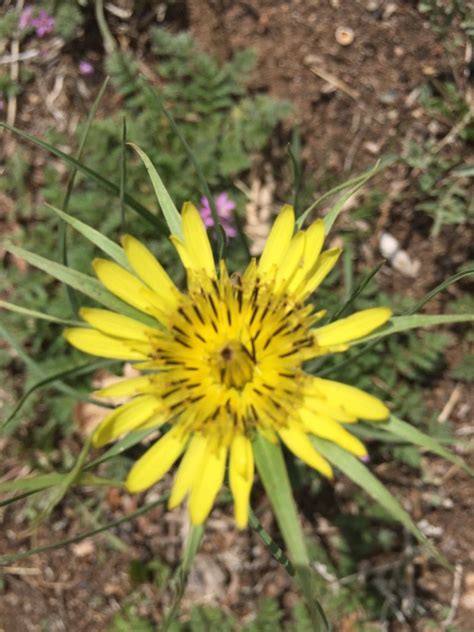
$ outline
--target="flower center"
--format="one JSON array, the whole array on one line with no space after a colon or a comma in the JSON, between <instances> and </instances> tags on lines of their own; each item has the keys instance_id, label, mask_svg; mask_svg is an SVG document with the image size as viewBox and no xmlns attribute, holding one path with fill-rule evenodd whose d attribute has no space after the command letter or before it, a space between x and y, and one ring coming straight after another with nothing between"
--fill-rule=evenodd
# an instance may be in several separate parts
<instances>
[{"instance_id":1,"label":"flower center","mask_svg":"<svg viewBox=\"0 0 474 632\"><path fill-rule=\"evenodd\" d=\"M249 351L241 342L236 341L232 341L227 343L220 349L211 356L211 364L214 370L213 372L216 379L227 387L240 390L253 379L254 362Z\"/></svg>"}]
</instances>

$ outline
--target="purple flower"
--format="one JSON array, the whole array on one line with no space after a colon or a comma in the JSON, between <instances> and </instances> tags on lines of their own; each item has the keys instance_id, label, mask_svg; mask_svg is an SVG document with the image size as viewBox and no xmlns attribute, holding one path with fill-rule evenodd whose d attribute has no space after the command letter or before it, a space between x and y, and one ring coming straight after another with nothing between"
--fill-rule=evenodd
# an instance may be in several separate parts
<instances>
[{"instance_id":1,"label":"purple flower","mask_svg":"<svg viewBox=\"0 0 474 632\"><path fill-rule=\"evenodd\" d=\"M91 63L86 60L81 60L79 64L79 70L80 74L85 75L90 75L94 73L94 67Z\"/></svg>"},{"instance_id":2,"label":"purple flower","mask_svg":"<svg viewBox=\"0 0 474 632\"><path fill-rule=\"evenodd\" d=\"M32 17L32 12L33 10L31 6L26 6L24 10L21 12L19 20L18 26L20 30L24 30L25 29L31 25Z\"/></svg>"},{"instance_id":3,"label":"purple flower","mask_svg":"<svg viewBox=\"0 0 474 632\"><path fill-rule=\"evenodd\" d=\"M235 237L237 232L233 222L233 212L236 207L235 203L229 198L227 192L221 192L215 199L215 203L218 216L225 232L228 237ZM209 201L206 197L202 197L199 211L206 227L210 227L214 225Z\"/></svg>"},{"instance_id":4,"label":"purple flower","mask_svg":"<svg viewBox=\"0 0 474 632\"><path fill-rule=\"evenodd\" d=\"M52 32L54 28L54 17L50 16L43 8L39 13L37 17L31 19L31 25L36 29L36 33L37 37L41 38L48 34Z\"/></svg>"}]
</instances>

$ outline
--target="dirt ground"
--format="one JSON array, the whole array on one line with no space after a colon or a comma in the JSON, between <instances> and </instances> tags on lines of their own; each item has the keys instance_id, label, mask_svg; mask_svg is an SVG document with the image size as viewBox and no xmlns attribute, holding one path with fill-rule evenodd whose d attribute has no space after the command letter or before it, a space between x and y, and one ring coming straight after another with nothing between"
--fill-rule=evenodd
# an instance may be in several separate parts
<instances>
[{"instance_id":1,"label":"dirt ground","mask_svg":"<svg viewBox=\"0 0 474 632\"><path fill-rule=\"evenodd\" d=\"M428 122L415 97L420 85L434 77L452 78L464 94L468 89L470 60L466 61L466 42L454 23L448 46L430 27L411 1L277 0L191 0L176 5L170 18L170 28L188 27L204 48L224 60L241 47L255 47L259 60L251 88L291 100L295 106L294 118L287 123L286 134L297 124L303 140L303 156L308 174L316 181L329 171L340 179L363 170L388 151L400 154L408 142L420 142L429 137L442 144L452 128L444 121ZM3 568L4 588L0 592L0 632L33 631L103 631L130 592L129 561L139 559L146 561L158 555L174 567L179 562L182 537L187 527L185 514L178 510L170 514L160 508L113 531L117 539L101 536ZM438 459L424 455L425 481L413 481L413 470L393 465L373 464L374 472L396 493L453 566L453 574L432 562L420 551L406 567L405 599L418 599L428 613L437 613L439 605L447 606L442 630L453 624L458 631L471 632L474 613L474 511L472 482L462 471ZM288 608L298 599L287 576L253 534L234 531L230 508L214 510L183 601L183 611L196 603L217 604L246 622L264 596L275 596ZM377 233L387 229L422 266L415 281L389 268L383 278L386 291L419 297L469 259L473 234L463 226L445 227L436 242L429 239L430 221L414 217L412 210L417 172L398 164L386 170L378 185L389 193L380 210L377 228L361 254L370 265L380 259ZM27 516L7 509L0 513L0 554L15 552L74 535L78 531L77 508L87 502L87 492L78 492L61 504L48 525L42 525L33 536L26 534ZM445 373L426 388L432 410L448 411L459 438L465 438L464 457L474 464L467 442L471 439L474 394L446 377L458 358L455 347L449 354ZM352 486L342 479L323 491L327 506L304 509L305 530L325 543L330 541L332 516L341 509L350 510ZM54 115L37 102L43 90L32 88L19 104L17 123L36 133L55 123ZM83 94L76 108L72 106L74 77L67 69L68 82L56 105L66 116L63 124L72 128L94 97L93 89ZM158 622L170 596L150 584L142 587L146 597L139 612ZM103 497L111 521L136 508L144 500L112 492ZM425 632L426 617L414 614L411 619L394 620L380 630ZM264 526L275 533L271 512L262 491L256 491L256 509ZM14 447L10 445L1 467L9 479L19 475ZM336 28L353 30L353 43L343 46L336 39ZM99 60L102 50L90 33L82 45ZM353 614L337 630L348 632L358 623ZM145 497L151 501L170 481L166 480ZM427 309L440 312L446 300L441 297ZM139 51L139 27L128 44ZM396 564L399 560L382 558L370 564ZM46 68L43 84L52 87L53 78ZM460 294L453 286L445 294L452 299ZM432 506L431 495L440 495L439 507ZM79 451L80 440L70 446L74 453ZM67 68L69 51L65 52L63 62ZM449 143L457 150L456 135Z\"/></svg>"}]
</instances>

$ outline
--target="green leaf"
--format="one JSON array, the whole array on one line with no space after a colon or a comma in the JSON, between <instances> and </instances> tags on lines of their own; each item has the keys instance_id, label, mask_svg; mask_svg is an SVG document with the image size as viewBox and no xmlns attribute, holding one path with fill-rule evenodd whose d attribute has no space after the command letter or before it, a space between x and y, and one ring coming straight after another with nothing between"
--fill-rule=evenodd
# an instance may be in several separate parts
<instances>
[{"instance_id":1,"label":"green leaf","mask_svg":"<svg viewBox=\"0 0 474 632\"><path fill-rule=\"evenodd\" d=\"M414 306L408 310L407 314L413 314L420 309L428 302L447 287L452 284L463 278L474 274L474 269L470 268L472 269L463 270L447 278L447 279L431 290L418 302Z\"/></svg>"},{"instance_id":2,"label":"green leaf","mask_svg":"<svg viewBox=\"0 0 474 632\"><path fill-rule=\"evenodd\" d=\"M258 433L253 443L254 453L259 474L272 505L279 527L289 551L291 560L295 567L297 580L303 593L306 604L309 610L314 630L330 629L321 606L315 597L314 586L314 579L310 566L310 560L300 522L298 517L297 510L280 444L272 444Z\"/></svg>"},{"instance_id":3,"label":"green leaf","mask_svg":"<svg viewBox=\"0 0 474 632\"><path fill-rule=\"evenodd\" d=\"M207 182L198 160L190 146L173 117L171 113L165 106L160 96L152 86L142 78L143 84L168 120L172 129L182 144L189 158L195 169L201 188L202 192L208 199L214 223L216 230L218 246L218 256L219 260L223 259L225 244L225 233L221 224L213 196L212 196Z\"/></svg>"},{"instance_id":4,"label":"green leaf","mask_svg":"<svg viewBox=\"0 0 474 632\"><path fill-rule=\"evenodd\" d=\"M0 482L0 492L5 493L22 491L23 492L38 492L46 489L63 485L65 480L71 473L51 473L28 477L16 480ZM113 479L99 477L89 473L82 473L75 478L74 483L75 486L116 486L123 487L124 483Z\"/></svg>"},{"instance_id":5,"label":"green leaf","mask_svg":"<svg viewBox=\"0 0 474 632\"><path fill-rule=\"evenodd\" d=\"M415 536L418 541L427 546L433 555L445 566L450 567L448 563L415 524L410 516L402 507L398 501L389 491L370 471L361 461L335 444L325 440L313 437L312 441L319 452L347 476L363 489L383 507L400 523L411 533Z\"/></svg>"},{"instance_id":6,"label":"green leaf","mask_svg":"<svg viewBox=\"0 0 474 632\"><path fill-rule=\"evenodd\" d=\"M324 218L326 234L328 234L347 201L371 178L390 164L394 162L397 158L389 156L383 161L377 161L375 165L366 172L335 187L321 196L307 208L301 216L297 220L296 224L298 231L302 227L306 219L315 208L324 201L341 191L347 188L352 187L348 192L341 196L329 212Z\"/></svg>"},{"instance_id":7,"label":"green leaf","mask_svg":"<svg viewBox=\"0 0 474 632\"><path fill-rule=\"evenodd\" d=\"M100 232L79 220L51 205L47 203L45 205L59 216L65 222L71 226L85 237L89 241L95 245L115 261L121 266L130 271L131 269L123 249L117 244L108 238Z\"/></svg>"},{"instance_id":8,"label":"green leaf","mask_svg":"<svg viewBox=\"0 0 474 632\"><path fill-rule=\"evenodd\" d=\"M164 620L160 628L161 632L167 632L170 626L177 618L179 606L183 597L187 581L192 565L194 559L197 553L203 537L204 531L204 527L201 525L198 526L192 525L186 537L182 561L175 574L172 580L174 591L174 598L170 609L166 615Z\"/></svg>"},{"instance_id":9,"label":"green leaf","mask_svg":"<svg viewBox=\"0 0 474 632\"><path fill-rule=\"evenodd\" d=\"M474 321L474 315L464 314L431 315L419 314L414 315L393 317L388 324L371 334L352 343L352 345L359 344L394 334L419 328L429 327L446 324L450 324Z\"/></svg>"},{"instance_id":10,"label":"green leaf","mask_svg":"<svg viewBox=\"0 0 474 632\"><path fill-rule=\"evenodd\" d=\"M129 316L145 324L157 327L157 322L152 318L128 305L113 295L96 279L31 252L7 243L6 250L22 258L27 262L36 267L46 272L55 278L67 284L110 309Z\"/></svg>"},{"instance_id":11,"label":"green leaf","mask_svg":"<svg viewBox=\"0 0 474 632\"><path fill-rule=\"evenodd\" d=\"M76 158L80 160L92 123L109 81L109 77L106 77L89 113L84 131L80 143ZM59 228L59 242L62 255L62 262L66 267L68 264L67 241L67 233L65 224L62 222ZM66 193L63 200L62 211L66 213L68 209L71 195L73 190L77 169L73 168L70 173L67 185ZM73 289L68 286L66 287L73 314L77 316L79 309L79 301Z\"/></svg>"},{"instance_id":12,"label":"green leaf","mask_svg":"<svg viewBox=\"0 0 474 632\"><path fill-rule=\"evenodd\" d=\"M418 446L438 455L443 458L460 467L470 475L474 477L474 470L467 465L462 459L442 446L438 441L409 424L393 415L391 415L388 422L380 425L380 428L393 435L403 440Z\"/></svg>"},{"instance_id":13,"label":"green leaf","mask_svg":"<svg viewBox=\"0 0 474 632\"><path fill-rule=\"evenodd\" d=\"M10 311L21 314L25 316L48 321L54 323L64 325L77 327L81 326L85 326L85 323L78 321L65 319L47 314L43 312L40 312L11 303L0 299L0 306Z\"/></svg>"},{"instance_id":14,"label":"green leaf","mask_svg":"<svg viewBox=\"0 0 474 632\"><path fill-rule=\"evenodd\" d=\"M249 525L256 533L275 560L281 564L289 574L291 576L295 576L295 570L292 564L283 551L263 527L254 512L250 509L249 518Z\"/></svg>"},{"instance_id":15,"label":"green leaf","mask_svg":"<svg viewBox=\"0 0 474 632\"><path fill-rule=\"evenodd\" d=\"M146 429L146 430L131 432L129 433L100 456L95 459L86 465L83 469L88 470L121 454L131 447L139 443L151 433L155 432L156 428Z\"/></svg>"},{"instance_id":16,"label":"green leaf","mask_svg":"<svg viewBox=\"0 0 474 632\"><path fill-rule=\"evenodd\" d=\"M142 160L150 177L158 202L162 210L171 233L177 236L181 239L183 238L182 223L181 217L175 205L155 168L149 157L140 147L132 143L127 144L132 147Z\"/></svg>"},{"instance_id":17,"label":"green leaf","mask_svg":"<svg viewBox=\"0 0 474 632\"><path fill-rule=\"evenodd\" d=\"M0 122L0 126L24 138L30 142L54 155L67 164L75 168L89 178L117 197L121 196L119 187L71 156L61 151L52 145L42 140L37 138L26 132L2 122ZM127 205L144 219L158 230L160 234L166 235L167 231L166 227L162 221L139 202L129 195L125 193L124 200Z\"/></svg>"}]
</instances>

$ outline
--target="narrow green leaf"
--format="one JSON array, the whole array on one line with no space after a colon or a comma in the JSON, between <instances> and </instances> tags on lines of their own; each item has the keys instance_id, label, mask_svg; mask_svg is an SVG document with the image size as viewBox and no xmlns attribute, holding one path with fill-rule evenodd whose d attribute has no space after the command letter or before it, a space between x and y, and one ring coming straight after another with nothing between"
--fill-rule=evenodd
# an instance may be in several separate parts
<instances>
[{"instance_id":1,"label":"narrow green leaf","mask_svg":"<svg viewBox=\"0 0 474 632\"><path fill-rule=\"evenodd\" d=\"M84 444L80 453L73 466L69 472L65 473L58 485L54 486L49 495L48 501L42 510L32 522L30 529L34 529L50 515L53 510L62 500L68 491L77 481L80 477L82 468L89 452L91 445L91 437L88 437Z\"/></svg>"},{"instance_id":2,"label":"narrow green leaf","mask_svg":"<svg viewBox=\"0 0 474 632\"><path fill-rule=\"evenodd\" d=\"M256 533L262 541L264 545L277 562L288 572L290 576L295 576L295 570L292 564L284 552L263 527L254 512L250 509L249 520L249 525Z\"/></svg>"},{"instance_id":3,"label":"narrow green leaf","mask_svg":"<svg viewBox=\"0 0 474 632\"><path fill-rule=\"evenodd\" d=\"M65 283L78 290L87 296L100 303L109 309L127 315L148 325L157 327L157 322L152 318L128 305L113 295L97 280L73 269L16 246L7 243L6 250L22 258L27 262L36 267L46 272L55 278Z\"/></svg>"},{"instance_id":4,"label":"narrow green leaf","mask_svg":"<svg viewBox=\"0 0 474 632\"><path fill-rule=\"evenodd\" d=\"M153 186L158 202L161 208L171 233L183 239L182 222L181 217L175 205L154 166L147 154L138 146L132 143L127 144L132 147L142 160L146 168Z\"/></svg>"},{"instance_id":5,"label":"narrow green leaf","mask_svg":"<svg viewBox=\"0 0 474 632\"><path fill-rule=\"evenodd\" d=\"M119 189L120 211L120 216L121 220L120 224L122 235L126 232L125 200L127 167L126 158L127 130L125 115L122 120L121 154L120 159L120 184Z\"/></svg>"},{"instance_id":6,"label":"narrow green leaf","mask_svg":"<svg viewBox=\"0 0 474 632\"><path fill-rule=\"evenodd\" d=\"M0 307L25 316L48 321L54 323L69 326L76 326L74 327L84 326L84 322L65 319L47 314L43 312L40 312L11 303L0 299Z\"/></svg>"},{"instance_id":7,"label":"narrow green leaf","mask_svg":"<svg viewBox=\"0 0 474 632\"><path fill-rule=\"evenodd\" d=\"M370 282L376 275L382 267L385 264L386 260L382 260L379 264L376 265L374 269L370 271L352 293L349 297L338 309L331 318L329 322L332 322L342 317L345 312L346 312L356 299L360 295Z\"/></svg>"},{"instance_id":8,"label":"narrow green leaf","mask_svg":"<svg viewBox=\"0 0 474 632\"><path fill-rule=\"evenodd\" d=\"M444 281L430 291L418 302L411 308L406 312L407 315L416 313L420 309L433 298L447 287L463 278L474 274L474 269L472 268L465 270L461 271L449 277Z\"/></svg>"},{"instance_id":9,"label":"narrow green leaf","mask_svg":"<svg viewBox=\"0 0 474 632\"><path fill-rule=\"evenodd\" d=\"M172 580L174 591L174 598L170 609L166 615L164 620L160 628L161 632L167 632L172 624L177 618L179 606L183 597L187 581L192 565L194 559L197 553L203 537L204 529L202 525L199 526L191 525L186 538L182 560Z\"/></svg>"},{"instance_id":10,"label":"narrow green leaf","mask_svg":"<svg viewBox=\"0 0 474 632\"><path fill-rule=\"evenodd\" d=\"M134 519L150 511L156 507L166 502L168 498L168 494L154 501L147 504L135 511L130 513L119 519L97 528L57 542L45 546L37 547L21 553L0 556L0 565L4 565L39 554L64 547L78 542L87 538L90 538Z\"/></svg>"},{"instance_id":11,"label":"narrow green leaf","mask_svg":"<svg viewBox=\"0 0 474 632\"><path fill-rule=\"evenodd\" d=\"M329 626L321 606L315 596L314 577L309 565L310 560L297 512L296 506L280 444L272 444L257 433L253 446L258 471L273 508L279 527L289 551L291 560L295 567L297 581L302 591L306 605L309 611L314 631L328 630Z\"/></svg>"},{"instance_id":12,"label":"narrow green leaf","mask_svg":"<svg viewBox=\"0 0 474 632\"><path fill-rule=\"evenodd\" d=\"M3 338L16 352L18 356L32 373L40 378L44 378L44 370L23 350L21 346L11 334L0 324L0 334ZM92 403L99 403L96 401L87 396L82 392L67 385L59 381L55 381L51 386L73 398Z\"/></svg>"},{"instance_id":13,"label":"narrow green leaf","mask_svg":"<svg viewBox=\"0 0 474 632\"><path fill-rule=\"evenodd\" d=\"M139 443L150 434L157 430L153 428L145 430L132 432L127 434L124 438L117 442L101 455L86 465L83 469L88 470L121 454L131 447Z\"/></svg>"},{"instance_id":14,"label":"narrow green leaf","mask_svg":"<svg viewBox=\"0 0 474 632\"><path fill-rule=\"evenodd\" d=\"M191 148L176 122L172 114L165 106L160 96L154 88L142 77L143 84L146 89L162 111L168 120L172 129L182 144L190 160L194 167L199 180L202 192L208 199L213 219L217 237L218 255L219 260L223 259L226 240L226 236L220 221L214 199L211 193L202 169Z\"/></svg>"},{"instance_id":15,"label":"narrow green leaf","mask_svg":"<svg viewBox=\"0 0 474 632\"><path fill-rule=\"evenodd\" d=\"M0 126L14 133L54 155L67 164L74 167L85 176L98 183L104 189L119 198L120 192L119 187L82 163L71 156L61 151L52 145L42 140L37 138L26 132L2 122L0 122ZM151 212L139 202L129 195L125 193L124 200L127 205L144 219L158 230L160 234L167 235L167 228L162 220Z\"/></svg>"},{"instance_id":16,"label":"narrow green leaf","mask_svg":"<svg viewBox=\"0 0 474 632\"><path fill-rule=\"evenodd\" d=\"M120 265L130 271L131 269L123 249L116 243L108 238L100 232L81 221L53 206L47 203L44 205L54 212L65 222L71 226L85 237L89 241L100 249Z\"/></svg>"},{"instance_id":17,"label":"narrow green leaf","mask_svg":"<svg viewBox=\"0 0 474 632\"><path fill-rule=\"evenodd\" d=\"M415 329L440 325L460 323L474 321L474 315L466 314L451 314L437 315L415 314L408 316L398 316L391 319L388 324L371 334L352 343L352 345L359 344L394 334Z\"/></svg>"},{"instance_id":18,"label":"narrow green leaf","mask_svg":"<svg viewBox=\"0 0 474 632\"><path fill-rule=\"evenodd\" d=\"M462 459L445 448L435 439L427 435L416 428L393 415L391 415L388 422L380 425L381 429L394 436L425 449L443 458L460 467L470 475L474 477L474 469L469 467Z\"/></svg>"},{"instance_id":19,"label":"narrow green leaf","mask_svg":"<svg viewBox=\"0 0 474 632\"><path fill-rule=\"evenodd\" d=\"M301 229L306 219L315 208L323 202L338 193L350 187L350 191L340 198L335 205L324 219L326 230L326 234L328 234L334 222L349 198L371 178L378 173L397 160L398 158L393 156L389 156L384 159L379 161L370 169L364 173L335 187L321 196L312 203L297 220L297 230Z\"/></svg>"},{"instance_id":20,"label":"narrow green leaf","mask_svg":"<svg viewBox=\"0 0 474 632\"><path fill-rule=\"evenodd\" d=\"M363 489L383 507L420 542L428 547L431 552L444 566L449 566L449 564L415 524L410 516L403 508L395 497L389 491L370 471L361 461L335 444L319 438L313 438L313 443L320 453L352 480Z\"/></svg>"},{"instance_id":21,"label":"narrow green leaf","mask_svg":"<svg viewBox=\"0 0 474 632\"><path fill-rule=\"evenodd\" d=\"M104 81L89 113L76 157L77 161L81 159L83 150L94 118L109 81L109 76ZM62 261L63 265L68 266L67 242L67 234L66 225L62 222L59 227L59 239L60 249L62 253ZM65 214L68 210L70 198L73 190L77 169L73 168L69 176L65 196L63 201L62 210ZM77 317L79 309L79 301L73 289L66 285L66 288L71 306L73 315Z\"/></svg>"},{"instance_id":22,"label":"narrow green leaf","mask_svg":"<svg viewBox=\"0 0 474 632\"><path fill-rule=\"evenodd\" d=\"M71 473L51 473L38 475L16 480L0 482L0 492L5 493L16 492L20 491L25 492L37 492L63 485L65 480ZM89 473L81 473L74 481L74 486L116 486L123 487L124 483L113 479L100 477Z\"/></svg>"},{"instance_id":23,"label":"narrow green leaf","mask_svg":"<svg viewBox=\"0 0 474 632\"><path fill-rule=\"evenodd\" d=\"M1 426L2 431L6 428L9 423L13 420L27 399L36 391L59 380L61 380L67 377L83 375L112 364L116 363L116 361L110 360L103 360L85 364L68 369L63 370L58 373L49 376L37 382L27 389L21 398L17 403L14 409L5 421ZM98 400L95 400L97 404L106 407L110 406L105 402L103 403Z\"/></svg>"}]
</instances>

